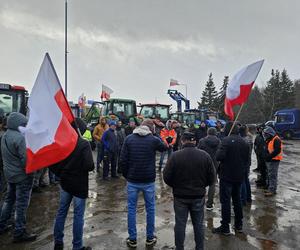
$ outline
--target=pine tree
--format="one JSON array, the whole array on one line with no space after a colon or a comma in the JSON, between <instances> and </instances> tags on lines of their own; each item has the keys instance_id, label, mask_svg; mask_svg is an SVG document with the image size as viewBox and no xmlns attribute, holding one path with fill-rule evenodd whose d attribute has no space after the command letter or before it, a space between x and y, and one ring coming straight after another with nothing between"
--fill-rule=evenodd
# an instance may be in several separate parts
<instances>
[{"instance_id":1,"label":"pine tree","mask_svg":"<svg viewBox=\"0 0 300 250\"><path fill-rule=\"evenodd\" d=\"M280 83L281 89L279 107L282 108L290 108L294 107L295 102L294 89L294 85L293 81L291 81L288 75L286 70L285 69L281 72Z\"/></svg>"},{"instance_id":2,"label":"pine tree","mask_svg":"<svg viewBox=\"0 0 300 250\"><path fill-rule=\"evenodd\" d=\"M221 118L226 118L226 116L224 110L225 100L226 92L229 81L229 76L224 76L223 83L218 93L217 102L217 111L218 111Z\"/></svg>"},{"instance_id":3,"label":"pine tree","mask_svg":"<svg viewBox=\"0 0 300 250\"><path fill-rule=\"evenodd\" d=\"M209 78L206 84L205 89L202 94L201 103L202 108L205 108L215 110L218 108L217 105L217 98L218 94L213 80L212 73L210 73L209 76Z\"/></svg>"},{"instance_id":4,"label":"pine tree","mask_svg":"<svg viewBox=\"0 0 300 250\"><path fill-rule=\"evenodd\" d=\"M295 81L294 86L295 86L294 89L295 105L296 108L300 109L300 79L299 79Z\"/></svg>"}]
</instances>

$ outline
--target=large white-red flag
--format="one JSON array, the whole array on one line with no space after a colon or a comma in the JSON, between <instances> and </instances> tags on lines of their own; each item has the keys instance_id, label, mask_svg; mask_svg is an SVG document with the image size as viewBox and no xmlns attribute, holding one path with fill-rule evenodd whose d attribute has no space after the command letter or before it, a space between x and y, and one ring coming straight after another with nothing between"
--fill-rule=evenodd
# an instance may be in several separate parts
<instances>
[{"instance_id":1,"label":"large white-red flag","mask_svg":"<svg viewBox=\"0 0 300 250\"><path fill-rule=\"evenodd\" d=\"M175 86L176 86L180 85L178 81L174 79L170 79L170 87Z\"/></svg>"},{"instance_id":2,"label":"large white-red flag","mask_svg":"<svg viewBox=\"0 0 300 250\"><path fill-rule=\"evenodd\" d=\"M102 101L103 99L107 100L110 99L110 96L113 92L113 90L107 86L103 84L102 83L102 88L101 97Z\"/></svg>"},{"instance_id":3,"label":"large white-red flag","mask_svg":"<svg viewBox=\"0 0 300 250\"><path fill-rule=\"evenodd\" d=\"M49 55L46 53L28 101L29 113L29 121L24 131L26 143L27 151L26 173L29 173L62 161L70 155L74 149L76 145L78 137L76 131L72 128L71 123L75 120L62 89Z\"/></svg>"},{"instance_id":4,"label":"large white-red flag","mask_svg":"<svg viewBox=\"0 0 300 250\"><path fill-rule=\"evenodd\" d=\"M251 90L259 73L262 66L265 60L261 60L247 66L241 69L232 79L228 85L226 92L225 103L224 109L227 116L228 115L232 121L234 118L234 114L233 107L237 105L241 105L245 103L247 100L251 92Z\"/></svg>"}]
</instances>

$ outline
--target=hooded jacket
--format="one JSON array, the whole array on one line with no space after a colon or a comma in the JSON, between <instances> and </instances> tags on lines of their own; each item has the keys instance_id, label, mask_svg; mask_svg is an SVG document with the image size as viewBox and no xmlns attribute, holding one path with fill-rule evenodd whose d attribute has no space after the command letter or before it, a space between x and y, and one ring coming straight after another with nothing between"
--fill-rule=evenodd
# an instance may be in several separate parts
<instances>
[{"instance_id":1,"label":"hooded jacket","mask_svg":"<svg viewBox=\"0 0 300 250\"><path fill-rule=\"evenodd\" d=\"M106 119L107 118L104 117L100 118L100 122L95 128L93 132L93 138L98 142L100 142L105 131L108 130L109 127L108 124L102 125L102 121Z\"/></svg>"},{"instance_id":2,"label":"hooded jacket","mask_svg":"<svg viewBox=\"0 0 300 250\"><path fill-rule=\"evenodd\" d=\"M202 138L199 142L198 148L202 150L203 150L209 154L213 161L215 167L217 170L218 164L218 163L216 159L216 153L221 143L220 139L217 136L209 135L204 138Z\"/></svg>"},{"instance_id":3,"label":"hooded jacket","mask_svg":"<svg viewBox=\"0 0 300 250\"><path fill-rule=\"evenodd\" d=\"M18 128L21 126L26 126L28 120L23 114L14 112L9 115L7 122L7 130L2 137L1 144L1 148L3 163L4 174L6 178L9 183L18 183L26 179L29 176L25 173L26 157L26 149L25 138L21 133Z\"/></svg>"},{"instance_id":4,"label":"hooded jacket","mask_svg":"<svg viewBox=\"0 0 300 250\"><path fill-rule=\"evenodd\" d=\"M150 130L147 126L140 126L135 129L131 135L127 136L124 143L122 148L120 160L120 164L122 171L123 175L129 182L140 183L150 183L155 181L156 173L156 164L155 166L156 158L156 150L161 152L167 149L166 145L157 137L153 136Z\"/></svg>"},{"instance_id":5,"label":"hooded jacket","mask_svg":"<svg viewBox=\"0 0 300 250\"><path fill-rule=\"evenodd\" d=\"M78 137L77 145L71 155L61 162L51 167L54 173L59 175L61 180L60 183L63 190L71 194L76 197L84 199L88 197L88 172L94 170L94 164L90 145L88 141L80 137ZM81 133L83 134L86 129L85 123L80 119L76 118L76 122L78 126Z\"/></svg>"},{"instance_id":6,"label":"hooded jacket","mask_svg":"<svg viewBox=\"0 0 300 250\"><path fill-rule=\"evenodd\" d=\"M163 174L164 179L165 183L173 188L173 195L178 198L189 199L196 199L204 197L206 192L205 188L208 186L213 184L215 180L215 168L212 161L211 157L205 152L196 148L193 144L187 144L183 146L183 149L173 153L168 161Z\"/></svg>"}]
</instances>

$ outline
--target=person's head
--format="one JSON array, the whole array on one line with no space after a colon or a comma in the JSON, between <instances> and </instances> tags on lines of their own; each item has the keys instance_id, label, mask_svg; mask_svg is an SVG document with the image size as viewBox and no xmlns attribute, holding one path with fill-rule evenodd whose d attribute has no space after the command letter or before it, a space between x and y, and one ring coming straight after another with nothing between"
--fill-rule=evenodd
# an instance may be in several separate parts
<instances>
[{"instance_id":1,"label":"person's head","mask_svg":"<svg viewBox=\"0 0 300 250\"><path fill-rule=\"evenodd\" d=\"M72 124L73 127L76 131L77 126L79 130L81 134L82 135L83 135L87 129L87 126L85 122L80 118L75 118L75 124Z\"/></svg>"},{"instance_id":2,"label":"person's head","mask_svg":"<svg viewBox=\"0 0 300 250\"><path fill-rule=\"evenodd\" d=\"M240 136L245 137L247 136L249 131L248 126L244 124L245 125L241 125L240 129L239 127L239 132Z\"/></svg>"},{"instance_id":3,"label":"person's head","mask_svg":"<svg viewBox=\"0 0 300 250\"><path fill-rule=\"evenodd\" d=\"M218 120L216 124L217 128L221 129L223 126L221 122L219 121Z\"/></svg>"},{"instance_id":4,"label":"person's head","mask_svg":"<svg viewBox=\"0 0 300 250\"><path fill-rule=\"evenodd\" d=\"M201 121L200 126L202 128L206 128L206 123L203 121Z\"/></svg>"},{"instance_id":5,"label":"person's head","mask_svg":"<svg viewBox=\"0 0 300 250\"><path fill-rule=\"evenodd\" d=\"M207 135L216 136L217 134L217 129L213 127L209 127L211 128L208 128L207 133Z\"/></svg>"},{"instance_id":6,"label":"person's head","mask_svg":"<svg viewBox=\"0 0 300 250\"><path fill-rule=\"evenodd\" d=\"M258 134L262 134L263 131L265 126L263 125L265 124L261 124L257 126L257 132Z\"/></svg>"},{"instance_id":7,"label":"person's head","mask_svg":"<svg viewBox=\"0 0 300 250\"><path fill-rule=\"evenodd\" d=\"M121 120L118 120L117 125L118 128L121 128L122 126L123 125Z\"/></svg>"},{"instance_id":8,"label":"person's head","mask_svg":"<svg viewBox=\"0 0 300 250\"><path fill-rule=\"evenodd\" d=\"M226 137L227 136L228 136L231 129L232 129L231 134L234 135L238 135L239 133L239 128L238 124L235 123L231 121L230 121L226 123L224 132Z\"/></svg>"},{"instance_id":9,"label":"person's head","mask_svg":"<svg viewBox=\"0 0 300 250\"><path fill-rule=\"evenodd\" d=\"M107 124L107 119L104 117L100 117L99 119L99 123L103 126Z\"/></svg>"},{"instance_id":10,"label":"person's head","mask_svg":"<svg viewBox=\"0 0 300 250\"><path fill-rule=\"evenodd\" d=\"M28 120L23 114L17 112L13 112L11 113L10 113L7 119L7 127L8 129L17 130L18 132L18 128L21 127L26 127Z\"/></svg>"},{"instance_id":11,"label":"person's head","mask_svg":"<svg viewBox=\"0 0 300 250\"><path fill-rule=\"evenodd\" d=\"M110 119L109 124L110 129L115 130L117 126L117 122L115 120L111 120Z\"/></svg>"},{"instance_id":12,"label":"person's head","mask_svg":"<svg viewBox=\"0 0 300 250\"><path fill-rule=\"evenodd\" d=\"M172 128L172 120L168 120L166 123L166 126L165 126L167 130L171 130Z\"/></svg>"},{"instance_id":13,"label":"person's head","mask_svg":"<svg viewBox=\"0 0 300 250\"><path fill-rule=\"evenodd\" d=\"M136 127L136 122L134 118L130 118L129 121L129 127L134 128Z\"/></svg>"},{"instance_id":14,"label":"person's head","mask_svg":"<svg viewBox=\"0 0 300 250\"><path fill-rule=\"evenodd\" d=\"M153 135L154 133L155 135L155 125L152 119L145 119L141 124L141 126L147 126Z\"/></svg>"},{"instance_id":15,"label":"person's head","mask_svg":"<svg viewBox=\"0 0 300 250\"><path fill-rule=\"evenodd\" d=\"M272 127L268 126L263 130L263 138L264 136L265 140L269 140L273 138L276 134L276 132Z\"/></svg>"},{"instance_id":16,"label":"person's head","mask_svg":"<svg viewBox=\"0 0 300 250\"><path fill-rule=\"evenodd\" d=\"M181 138L181 141L183 146L187 144L191 144L196 145L196 138L194 133L188 132L184 132Z\"/></svg>"}]
</instances>

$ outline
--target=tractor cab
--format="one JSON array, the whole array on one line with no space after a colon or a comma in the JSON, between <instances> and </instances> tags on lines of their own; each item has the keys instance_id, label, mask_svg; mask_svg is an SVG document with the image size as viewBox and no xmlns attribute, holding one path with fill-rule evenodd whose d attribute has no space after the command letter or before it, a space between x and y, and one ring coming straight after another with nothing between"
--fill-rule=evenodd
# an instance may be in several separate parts
<instances>
[{"instance_id":1,"label":"tractor cab","mask_svg":"<svg viewBox=\"0 0 300 250\"><path fill-rule=\"evenodd\" d=\"M104 116L108 116L113 115L117 116L119 120L121 120L124 124L129 122L130 117L135 117L137 114L137 110L136 103L134 100L126 99L110 99L106 101L104 101L104 102L101 115Z\"/></svg>"},{"instance_id":2,"label":"tractor cab","mask_svg":"<svg viewBox=\"0 0 300 250\"><path fill-rule=\"evenodd\" d=\"M180 122L183 126L185 125L189 127L193 125L195 123L196 119L196 113L190 112L178 112L171 114L171 119Z\"/></svg>"},{"instance_id":3,"label":"tractor cab","mask_svg":"<svg viewBox=\"0 0 300 250\"><path fill-rule=\"evenodd\" d=\"M140 107L141 107L140 112L139 114L145 118L150 118L150 119L154 118L159 120L164 123L171 118L170 117L170 105L160 104L141 104Z\"/></svg>"},{"instance_id":4,"label":"tractor cab","mask_svg":"<svg viewBox=\"0 0 300 250\"><path fill-rule=\"evenodd\" d=\"M0 116L7 116L9 113L14 112L19 112L25 115L26 115L27 111L27 105L28 93L24 87L22 86L15 86L8 84L0 83Z\"/></svg>"}]
</instances>

